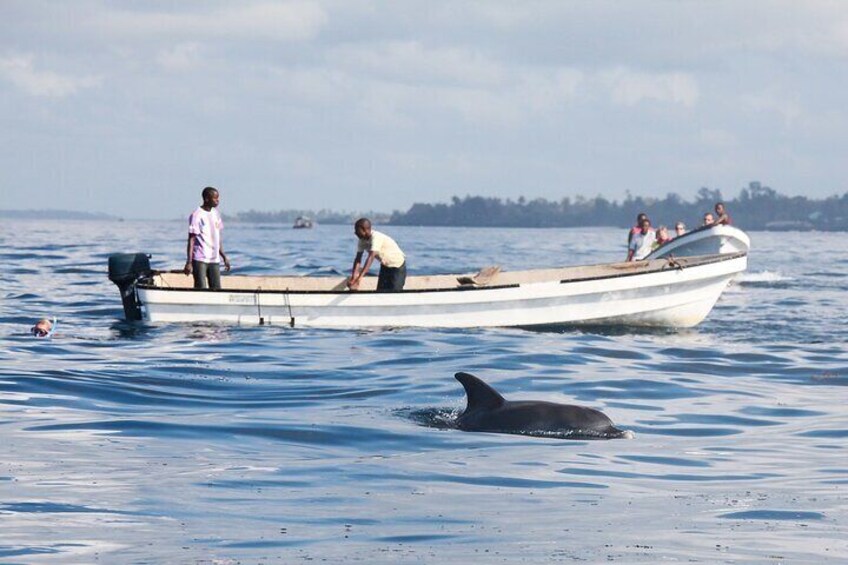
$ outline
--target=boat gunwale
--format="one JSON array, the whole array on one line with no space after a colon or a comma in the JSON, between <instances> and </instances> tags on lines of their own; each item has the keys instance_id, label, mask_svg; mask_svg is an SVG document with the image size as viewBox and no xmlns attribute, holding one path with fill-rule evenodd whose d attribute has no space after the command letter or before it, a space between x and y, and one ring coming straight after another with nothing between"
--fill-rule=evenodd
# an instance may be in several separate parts
<instances>
[{"instance_id":1,"label":"boat gunwale","mask_svg":"<svg viewBox=\"0 0 848 565\"><path fill-rule=\"evenodd\" d=\"M693 264L678 266L672 264L673 256L651 259L655 261L666 261L665 264L643 270L585 277L581 277L537 282L515 283L499 285L466 285L454 287L410 289L395 291L364 290L353 293L349 289L333 290L306 290L286 289L282 290L272 289L264 290L260 288L252 289L241 288L237 289L223 289L219 290L172 287L164 287L148 282L151 279L143 279L136 284L136 289L156 291L178 292L228 293L233 294L324 295L389 295L431 293L483 291L519 288L523 285L553 283L561 284L607 280L636 276L656 274L667 272L671 269L689 269L742 258L747 256L747 252L742 251L729 254L716 254L679 258L688 262L695 260ZM594 266L604 266L599 264Z\"/></svg>"},{"instance_id":2,"label":"boat gunwale","mask_svg":"<svg viewBox=\"0 0 848 565\"><path fill-rule=\"evenodd\" d=\"M653 274L665 272L671 269L678 269L682 270L697 267L708 265L730 260L741 258L747 256L747 252L742 251L730 254L719 254L685 257L681 257L680 260L686 260L699 259L695 264L689 265L675 265L671 263L676 260L672 255L651 259L653 261L661 261L666 260L666 264L654 269L632 273L621 273L610 275L605 275L568 279L560 279L560 284L576 282L603 280L647 274Z\"/></svg>"},{"instance_id":3,"label":"boat gunwale","mask_svg":"<svg viewBox=\"0 0 848 565\"><path fill-rule=\"evenodd\" d=\"M666 255L659 255L670 247L676 248L682 246L691 241L697 241L701 239L701 235L717 228L728 229L734 230L744 235L748 240L747 245L750 246L750 239L745 232L736 226L724 224L710 224L712 225L699 226L691 230L664 243L649 253L643 260L663 259ZM746 242L732 233L723 235L726 237L734 237L744 243ZM673 248L671 253L673 255Z\"/></svg>"}]
</instances>

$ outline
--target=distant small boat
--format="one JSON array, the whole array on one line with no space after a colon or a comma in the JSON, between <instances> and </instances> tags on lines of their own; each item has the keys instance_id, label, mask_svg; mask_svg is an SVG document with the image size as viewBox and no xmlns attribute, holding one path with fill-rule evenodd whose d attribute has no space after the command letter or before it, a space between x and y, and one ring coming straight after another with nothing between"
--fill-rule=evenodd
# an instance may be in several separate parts
<instances>
[{"instance_id":1,"label":"distant small boat","mask_svg":"<svg viewBox=\"0 0 848 565\"><path fill-rule=\"evenodd\" d=\"M215 322L254 325L283 325L325 328L430 327L478 328L482 327L586 325L689 327L697 325L706 317L731 279L747 268L747 255L741 253L508 272L489 269L478 275L436 275L410 276L402 292L376 292L376 277L366 277L357 293L346 290L344 276L312 277L282 276L223 276L221 291L194 290L191 277L178 272L151 271L147 254L113 254L109 259L109 278L121 289L126 319L156 322Z\"/></svg>"},{"instance_id":2,"label":"distant small boat","mask_svg":"<svg viewBox=\"0 0 848 565\"><path fill-rule=\"evenodd\" d=\"M725 254L748 253L750 248L750 239L746 233L735 227L724 225L713 225L701 227L677 237L657 248L647 256L646 260L662 258L667 256L686 257L713 254Z\"/></svg>"},{"instance_id":3,"label":"distant small boat","mask_svg":"<svg viewBox=\"0 0 848 565\"><path fill-rule=\"evenodd\" d=\"M296 229L310 229L314 227L314 223L312 219L304 216L299 216L295 221L293 228Z\"/></svg>"}]
</instances>

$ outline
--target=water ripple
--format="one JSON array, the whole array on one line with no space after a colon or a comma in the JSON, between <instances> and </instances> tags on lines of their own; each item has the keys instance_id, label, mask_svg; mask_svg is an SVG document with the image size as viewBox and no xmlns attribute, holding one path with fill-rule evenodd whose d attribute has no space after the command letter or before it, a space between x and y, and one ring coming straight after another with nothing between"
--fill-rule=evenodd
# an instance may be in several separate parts
<instances>
[{"instance_id":1,"label":"water ripple","mask_svg":"<svg viewBox=\"0 0 848 565\"><path fill-rule=\"evenodd\" d=\"M848 517L840 489L848 483L848 422L843 401L848 372L844 319L848 256L842 233L814 235L833 260L823 266L805 253L805 235L757 233L748 271L730 286L703 324L688 330L605 328L345 331L193 324L131 324L124 321L116 289L105 278L106 256L122 247L150 252L157 267L181 266L185 249L184 222L61 222L45 227L11 219L0 239L0 255L7 267L0 275L0 421L4 456L0 477L1 561L6 562L288 562L303 560L382 562L562 561L846 562L848 555L839 527ZM549 266L551 261L593 264L622 256L619 230L482 230L391 227L417 273L443 273L495 264L511 269ZM603 410L620 426L637 434L628 442L558 441L550 438L459 432L451 427L466 398L453 376L459 369L482 375L507 397L586 405ZM237 273L339 274L348 271L354 248L349 226L321 226L311 231L230 223L226 237ZM28 331L35 318L57 316L60 325L51 340L35 340ZM30 236L19 243L6 234L25 232Z\"/></svg>"}]
</instances>

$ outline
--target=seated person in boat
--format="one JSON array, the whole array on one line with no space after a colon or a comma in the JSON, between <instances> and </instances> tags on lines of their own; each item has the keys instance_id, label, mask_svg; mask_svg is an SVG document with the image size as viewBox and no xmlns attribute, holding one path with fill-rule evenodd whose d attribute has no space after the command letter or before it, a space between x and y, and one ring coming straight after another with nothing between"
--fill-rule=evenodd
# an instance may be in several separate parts
<instances>
[{"instance_id":1,"label":"seated person in boat","mask_svg":"<svg viewBox=\"0 0 848 565\"><path fill-rule=\"evenodd\" d=\"M185 275L193 274L195 289L209 289L217 290L221 289L220 263L223 258L225 270L229 271L231 266L223 249L221 233L224 224L217 209L219 202L219 191L213 187L206 187L202 192L203 204L196 209L189 217L189 228L187 246L187 260L184 270Z\"/></svg>"},{"instance_id":2,"label":"seated person in boat","mask_svg":"<svg viewBox=\"0 0 848 565\"><path fill-rule=\"evenodd\" d=\"M394 240L390 237L372 228L370 220L366 218L360 218L355 222L354 230L358 240L357 252L353 264L351 275L348 281L348 287L352 290L358 290L361 278L367 274L375 258L379 261L381 265L377 285L377 291L402 291L406 278L405 255ZM368 252L364 265L360 265L364 252Z\"/></svg>"},{"instance_id":3,"label":"seated person in boat","mask_svg":"<svg viewBox=\"0 0 848 565\"><path fill-rule=\"evenodd\" d=\"M640 260L644 259L652 250L653 245L656 240L656 235L654 231L651 227L650 219L644 218L641 223L639 231L632 236L628 249L627 261Z\"/></svg>"},{"instance_id":4,"label":"seated person in boat","mask_svg":"<svg viewBox=\"0 0 848 565\"><path fill-rule=\"evenodd\" d=\"M704 214L703 224L701 225L705 226L709 226L714 224L715 222L713 214L709 212L708 212Z\"/></svg>"},{"instance_id":5,"label":"seated person in boat","mask_svg":"<svg viewBox=\"0 0 848 565\"><path fill-rule=\"evenodd\" d=\"M648 219L647 213L642 212L637 215L636 224L629 230L628 235L628 246L630 245L633 235L641 231L641 224L644 219Z\"/></svg>"},{"instance_id":6,"label":"seated person in boat","mask_svg":"<svg viewBox=\"0 0 848 565\"><path fill-rule=\"evenodd\" d=\"M685 234L686 232L686 228L685 224L681 221L678 221L675 226L675 237L680 237L680 236Z\"/></svg>"},{"instance_id":7,"label":"seated person in boat","mask_svg":"<svg viewBox=\"0 0 848 565\"><path fill-rule=\"evenodd\" d=\"M672 240L671 236L669 234L667 227L663 225L658 228L656 232L656 238L653 248L655 249L664 244Z\"/></svg>"},{"instance_id":8,"label":"seated person in boat","mask_svg":"<svg viewBox=\"0 0 848 565\"><path fill-rule=\"evenodd\" d=\"M729 215L726 210L725 206L723 202L719 202L715 204L715 208L716 217L713 224L720 225L731 225L732 223L731 219Z\"/></svg>"}]
</instances>

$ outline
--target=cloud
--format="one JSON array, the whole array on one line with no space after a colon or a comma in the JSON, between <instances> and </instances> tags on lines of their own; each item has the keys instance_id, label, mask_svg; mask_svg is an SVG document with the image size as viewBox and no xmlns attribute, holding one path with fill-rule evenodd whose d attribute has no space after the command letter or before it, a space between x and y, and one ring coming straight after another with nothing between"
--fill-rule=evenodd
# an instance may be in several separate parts
<instances>
[{"instance_id":1,"label":"cloud","mask_svg":"<svg viewBox=\"0 0 848 565\"><path fill-rule=\"evenodd\" d=\"M751 11L741 17L739 23L735 22L741 34L723 34L723 43L727 49L738 53L742 50L756 53L786 56L797 56L801 54L813 57L821 57L848 58L848 16L842 2L813 2L799 3L789 1L783 7L771 6L766 18L756 11Z\"/></svg>"},{"instance_id":2,"label":"cloud","mask_svg":"<svg viewBox=\"0 0 848 565\"><path fill-rule=\"evenodd\" d=\"M132 36L155 37L256 39L290 41L300 41L314 38L327 22L327 16L323 8L316 4L307 2L267 3L241 5L231 4L224 8L205 12L184 12L105 11L95 16L90 24L103 33L120 37Z\"/></svg>"},{"instance_id":3,"label":"cloud","mask_svg":"<svg viewBox=\"0 0 848 565\"><path fill-rule=\"evenodd\" d=\"M777 115L780 119L784 127L790 128L804 117L804 110L796 99L792 96L781 92L777 92L774 88L768 91L746 94L741 97L741 101L746 107L755 112L771 113Z\"/></svg>"},{"instance_id":4,"label":"cloud","mask_svg":"<svg viewBox=\"0 0 848 565\"><path fill-rule=\"evenodd\" d=\"M381 127L428 127L441 119L453 123L458 119L471 124L498 127L518 124L527 119L565 107L577 96L585 73L571 68L541 68L501 64L479 53L463 49L428 48L417 42L388 42L373 46L341 46L329 49L323 63L304 67L298 64L272 64L254 76L266 77L268 83L251 82L253 90L272 90L297 106L350 109L362 122Z\"/></svg>"},{"instance_id":5,"label":"cloud","mask_svg":"<svg viewBox=\"0 0 848 565\"><path fill-rule=\"evenodd\" d=\"M370 46L361 45L340 47L331 51L329 57L332 64L351 67L358 72L365 72L391 81L412 84L438 84L472 86L490 86L503 82L507 75L503 66L479 53L465 48L428 48L416 41L393 41Z\"/></svg>"},{"instance_id":6,"label":"cloud","mask_svg":"<svg viewBox=\"0 0 848 565\"><path fill-rule=\"evenodd\" d=\"M295 197L353 207L360 194L348 188L354 179L389 206L406 206L412 197L395 190L473 190L510 196L599 190L609 197L646 186L679 191L706 183L731 186L764 170L783 187L833 187L841 173L848 118L841 94L848 75L848 13L838 1L751 0L743 10L728 3L595 1L377 2L370 0L151 2L0 0L0 96L25 92L0 108L0 118L11 125L0 137L10 148L0 164L12 186L46 186L61 173L70 185L90 187L110 203L116 173L134 179L126 185L190 183L192 175L249 179L252 185L312 186ZM73 175L56 158L34 162L28 170L17 165L63 139ZM273 156L292 153L305 157L301 169ZM177 198L165 192L151 207L153 215ZM813 168L783 157L788 150L806 158ZM24 204L32 194L16 189L12 196Z\"/></svg>"},{"instance_id":7,"label":"cloud","mask_svg":"<svg viewBox=\"0 0 848 565\"><path fill-rule=\"evenodd\" d=\"M471 123L495 125L516 125L531 117L564 109L576 101L578 96L592 97L599 88L613 104L631 107L648 101L692 107L699 101L699 90L694 75L681 72L651 72L622 67L587 72L575 67L551 65L534 65L493 58L482 52L462 47L429 47L418 41L387 41L376 44L341 45L329 50L326 62L357 100L368 101L365 105L378 123L412 124L411 117L432 110L446 110Z\"/></svg>"},{"instance_id":8,"label":"cloud","mask_svg":"<svg viewBox=\"0 0 848 565\"><path fill-rule=\"evenodd\" d=\"M698 138L705 146L723 149L728 149L738 147L739 141L733 133L723 129L715 128L705 128L700 130Z\"/></svg>"},{"instance_id":9,"label":"cloud","mask_svg":"<svg viewBox=\"0 0 848 565\"><path fill-rule=\"evenodd\" d=\"M360 111L375 123L400 126L423 125L420 118L433 112L452 115L470 123L500 126L517 124L533 115L561 107L574 97L583 78L583 72L567 68L538 68L499 62L480 52L463 48L428 47L417 41L402 42L383 42L376 45L341 46L330 50L325 62L332 70L337 84L344 84L350 99L359 101Z\"/></svg>"},{"instance_id":10,"label":"cloud","mask_svg":"<svg viewBox=\"0 0 848 565\"><path fill-rule=\"evenodd\" d=\"M547 119L568 106L574 99L583 81L583 73L572 69L533 70L521 68L510 70L504 83L494 88L430 89L420 100L425 105L436 105L453 111L466 121L480 125L507 127L512 126L521 126L525 121L542 115Z\"/></svg>"},{"instance_id":11,"label":"cloud","mask_svg":"<svg viewBox=\"0 0 848 565\"><path fill-rule=\"evenodd\" d=\"M0 57L0 74L17 87L27 93L34 96L62 98L76 93L83 89L97 86L100 82L100 78L91 76L75 77L51 71L37 70L33 67L33 55L16 56Z\"/></svg>"},{"instance_id":12,"label":"cloud","mask_svg":"<svg viewBox=\"0 0 848 565\"><path fill-rule=\"evenodd\" d=\"M169 49L164 49L160 51L157 57L157 62L165 69L171 71L182 71L190 69L196 66L200 60L201 46L195 42L184 42L176 45Z\"/></svg>"},{"instance_id":13,"label":"cloud","mask_svg":"<svg viewBox=\"0 0 848 565\"><path fill-rule=\"evenodd\" d=\"M668 73L659 73L641 72L619 67L611 70L600 72L598 77L603 85L609 90L612 101L617 104L625 106L634 106L644 101L667 102L692 108L698 101L699 91L696 79L690 74L678 72Z\"/></svg>"}]
</instances>

